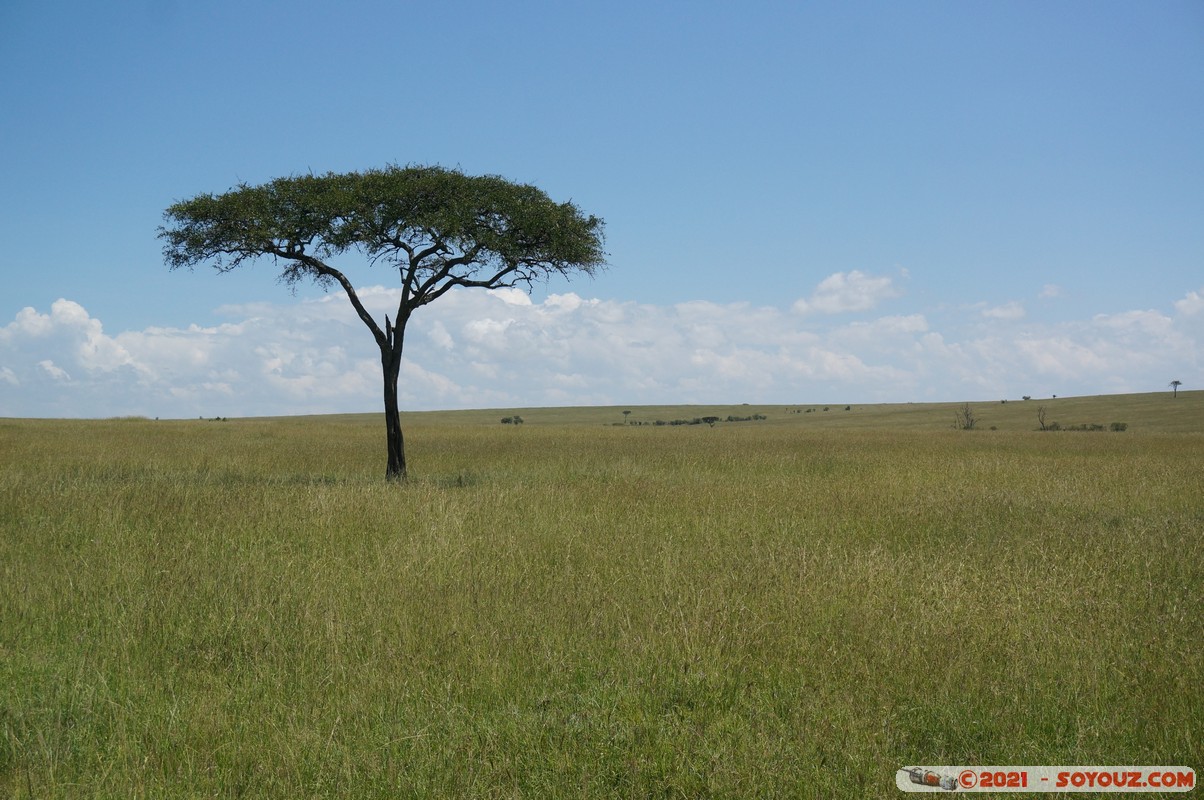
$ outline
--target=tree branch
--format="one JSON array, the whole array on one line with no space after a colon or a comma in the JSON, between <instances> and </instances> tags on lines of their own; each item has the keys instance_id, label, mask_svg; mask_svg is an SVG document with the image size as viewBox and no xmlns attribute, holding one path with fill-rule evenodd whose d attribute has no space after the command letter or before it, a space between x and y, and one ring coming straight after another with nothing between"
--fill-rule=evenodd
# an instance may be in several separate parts
<instances>
[{"instance_id":1,"label":"tree branch","mask_svg":"<svg viewBox=\"0 0 1204 800\"><path fill-rule=\"evenodd\" d=\"M287 250L276 247L269 249L270 254L300 263L312 270L318 275L324 276L335 280L344 290L357 314L372 333L379 346L385 348L391 345L390 337L381 329L372 316L363 305L349 279L340 271L326 264L318 259L300 252L291 253Z\"/></svg>"},{"instance_id":2,"label":"tree branch","mask_svg":"<svg viewBox=\"0 0 1204 800\"><path fill-rule=\"evenodd\" d=\"M431 276L413 291L413 298L416 305L424 305L443 294L445 290L440 291L436 294L431 295L432 290L442 281L450 276L454 268L470 264L475 261L481 250L481 245L475 245L467 251L459 256L442 262L437 270L433 269ZM452 282L462 280L458 277L452 276ZM412 264L411 277L416 269Z\"/></svg>"},{"instance_id":3,"label":"tree branch","mask_svg":"<svg viewBox=\"0 0 1204 800\"><path fill-rule=\"evenodd\" d=\"M419 305L424 305L434 301L445 294L452 288L458 286L472 288L496 289L511 286L518 280L524 280L521 275L514 281L502 281L504 277L518 270L518 265L514 264L500 271L487 280L472 280L466 277L453 277L428 295L424 296Z\"/></svg>"}]
</instances>

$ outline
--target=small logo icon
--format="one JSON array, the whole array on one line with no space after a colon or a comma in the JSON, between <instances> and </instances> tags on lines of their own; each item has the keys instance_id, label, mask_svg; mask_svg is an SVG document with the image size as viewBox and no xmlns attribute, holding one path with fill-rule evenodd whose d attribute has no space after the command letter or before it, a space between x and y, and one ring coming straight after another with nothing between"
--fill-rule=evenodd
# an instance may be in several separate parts
<instances>
[{"instance_id":1,"label":"small logo icon","mask_svg":"<svg viewBox=\"0 0 1204 800\"><path fill-rule=\"evenodd\" d=\"M959 785L957 776L943 775L933 771L916 767L908 767L901 770L907 773L911 783L923 786L934 787L947 790L956 790Z\"/></svg>"}]
</instances>

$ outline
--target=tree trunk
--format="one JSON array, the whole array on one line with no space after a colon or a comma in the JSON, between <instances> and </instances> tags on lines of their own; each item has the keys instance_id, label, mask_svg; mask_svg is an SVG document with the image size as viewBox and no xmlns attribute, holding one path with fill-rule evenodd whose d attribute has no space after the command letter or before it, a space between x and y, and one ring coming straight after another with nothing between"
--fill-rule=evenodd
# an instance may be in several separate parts
<instances>
[{"instance_id":1,"label":"tree trunk","mask_svg":"<svg viewBox=\"0 0 1204 800\"><path fill-rule=\"evenodd\" d=\"M401 358L400 346L388 349L382 348L382 362L384 381L384 399L388 457L386 479L393 481L404 481L407 475L404 449L404 439L400 423L398 403L397 385Z\"/></svg>"}]
</instances>

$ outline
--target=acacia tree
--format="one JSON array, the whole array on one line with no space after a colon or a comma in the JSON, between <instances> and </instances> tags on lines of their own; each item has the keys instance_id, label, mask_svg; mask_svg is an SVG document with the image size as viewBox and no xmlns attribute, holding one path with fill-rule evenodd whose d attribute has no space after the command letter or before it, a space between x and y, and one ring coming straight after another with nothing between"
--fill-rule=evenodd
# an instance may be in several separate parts
<instances>
[{"instance_id":1,"label":"acacia tree","mask_svg":"<svg viewBox=\"0 0 1204 800\"><path fill-rule=\"evenodd\" d=\"M208 264L225 273L253 260L269 256L280 266L280 281L293 286L308 279L325 288L340 286L377 343L382 364L387 448L387 479L404 479L406 467L397 390L406 327L415 311L457 287L504 288L523 286L529 290L533 281L581 272L591 275L605 264L602 219L584 213L571 202L555 203L540 189L494 176L472 176L437 166L390 167L362 172L286 177L253 187L244 183L220 195L203 194L172 204L164 213L165 225L159 228L165 260L171 269ZM336 257L358 252L371 264L395 270L401 282L401 296L393 317L376 320L361 302L350 279L330 262Z\"/></svg>"},{"instance_id":2,"label":"acacia tree","mask_svg":"<svg viewBox=\"0 0 1204 800\"><path fill-rule=\"evenodd\" d=\"M1178 380L1173 380L1168 384L1173 390L1173 397L1177 399L1177 390L1182 384L1182 382Z\"/></svg>"}]
</instances>

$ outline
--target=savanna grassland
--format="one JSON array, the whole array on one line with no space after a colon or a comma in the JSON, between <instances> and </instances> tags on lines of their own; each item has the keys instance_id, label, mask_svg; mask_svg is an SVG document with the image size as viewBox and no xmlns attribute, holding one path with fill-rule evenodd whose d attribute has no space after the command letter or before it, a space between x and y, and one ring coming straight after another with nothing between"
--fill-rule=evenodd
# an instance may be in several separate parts
<instances>
[{"instance_id":1,"label":"savanna grassland","mask_svg":"<svg viewBox=\"0 0 1204 800\"><path fill-rule=\"evenodd\" d=\"M975 404L976 429L954 430L956 405L559 409L413 414L404 419L412 476L404 486L384 483L384 430L377 416L191 421L0 421L0 792L12 797L896 797L895 771L910 764L1204 765L1204 392ZM1036 431L1038 405L1063 426L1125 422L1126 431ZM708 415L765 415L766 420L683 426L636 424ZM499 425L499 417L518 413L525 425Z\"/></svg>"}]
</instances>

